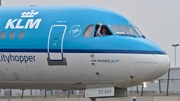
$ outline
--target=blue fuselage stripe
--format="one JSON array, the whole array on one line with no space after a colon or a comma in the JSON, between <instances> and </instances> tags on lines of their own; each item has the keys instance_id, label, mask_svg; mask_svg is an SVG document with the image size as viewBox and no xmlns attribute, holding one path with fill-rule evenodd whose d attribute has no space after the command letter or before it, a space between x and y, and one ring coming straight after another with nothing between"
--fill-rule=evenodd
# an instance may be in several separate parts
<instances>
[{"instance_id":1,"label":"blue fuselage stripe","mask_svg":"<svg viewBox=\"0 0 180 101\"><path fill-rule=\"evenodd\" d=\"M92 50L84 49L63 49L63 53L117 53L132 54L166 54L166 52L162 51L152 51L140 50L142 51L136 50L94 50L90 49ZM31 52L35 53L33 52L42 53L46 53L47 51L47 49L0 49L0 52L20 52L24 53L22 52L27 52L31 53ZM58 53L62 52L61 51L60 49L50 49L49 52Z\"/></svg>"}]
</instances>

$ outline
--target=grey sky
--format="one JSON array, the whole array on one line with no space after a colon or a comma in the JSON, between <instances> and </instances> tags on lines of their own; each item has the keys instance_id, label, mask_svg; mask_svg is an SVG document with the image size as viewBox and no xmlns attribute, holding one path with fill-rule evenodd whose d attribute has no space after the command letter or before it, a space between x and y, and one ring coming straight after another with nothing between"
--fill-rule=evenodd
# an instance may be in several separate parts
<instances>
[{"instance_id":1,"label":"grey sky","mask_svg":"<svg viewBox=\"0 0 180 101\"><path fill-rule=\"evenodd\" d=\"M129 19L136 25L137 25L147 38L159 44L168 54L171 60L171 66L174 66L174 49L171 45L174 43L180 43L180 8L179 3L180 5L180 0L2 0L2 5L5 6L24 6L35 5L40 6L47 5L51 6L56 5L54 6L63 5L90 5L102 7L111 9L120 13L125 16ZM177 50L177 62L176 66L180 66L180 47L178 47Z\"/></svg>"}]
</instances>

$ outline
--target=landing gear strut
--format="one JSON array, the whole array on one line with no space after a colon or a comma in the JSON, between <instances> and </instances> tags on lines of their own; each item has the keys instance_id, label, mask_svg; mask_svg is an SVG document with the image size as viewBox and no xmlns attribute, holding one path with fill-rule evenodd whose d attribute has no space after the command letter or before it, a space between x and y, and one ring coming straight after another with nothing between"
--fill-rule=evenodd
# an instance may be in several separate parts
<instances>
[{"instance_id":1,"label":"landing gear strut","mask_svg":"<svg viewBox=\"0 0 180 101\"><path fill-rule=\"evenodd\" d=\"M91 98L90 97L91 101L96 101L96 98Z\"/></svg>"}]
</instances>

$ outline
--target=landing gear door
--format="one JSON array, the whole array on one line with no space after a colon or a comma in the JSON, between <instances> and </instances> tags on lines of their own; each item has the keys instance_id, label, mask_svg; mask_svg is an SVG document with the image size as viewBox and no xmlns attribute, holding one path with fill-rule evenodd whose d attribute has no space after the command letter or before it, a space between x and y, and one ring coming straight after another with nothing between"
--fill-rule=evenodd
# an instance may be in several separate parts
<instances>
[{"instance_id":1,"label":"landing gear door","mask_svg":"<svg viewBox=\"0 0 180 101\"><path fill-rule=\"evenodd\" d=\"M51 61L62 61L63 59L63 45L64 37L66 30L67 26L65 25L53 25L50 30L48 38L48 48L47 46L48 50L48 59Z\"/></svg>"}]
</instances>

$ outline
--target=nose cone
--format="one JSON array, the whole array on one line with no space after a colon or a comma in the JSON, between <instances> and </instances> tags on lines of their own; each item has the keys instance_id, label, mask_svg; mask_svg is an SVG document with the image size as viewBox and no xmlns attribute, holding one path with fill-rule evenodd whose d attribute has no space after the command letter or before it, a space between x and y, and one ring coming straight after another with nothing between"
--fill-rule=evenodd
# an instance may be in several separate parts
<instances>
[{"instance_id":1,"label":"nose cone","mask_svg":"<svg viewBox=\"0 0 180 101\"><path fill-rule=\"evenodd\" d=\"M167 55L161 55L145 54L141 54L137 56L136 61L136 71L144 75L148 75L156 73L159 73L159 75L162 75L166 73L170 67L170 63L169 59Z\"/></svg>"},{"instance_id":2,"label":"nose cone","mask_svg":"<svg viewBox=\"0 0 180 101\"><path fill-rule=\"evenodd\" d=\"M153 75L159 77L163 75L169 70L170 66L170 61L168 55L157 55L159 59L157 60L160 60L156 63L158 63L159 71Z\"/></svg>"},{"instance_id":3,"label":"nose cone","mask_svg":"<svg viewBox=\"0 0 180 101\"><path fill-rule=\"evenodd\" d=\"M137 54L136 63L136 71L140 73L140 74L148 77L147 80L152 80L156 79L160 77L166 73L170 67L170 61L168 56L164 50L156 44L148 40L144 41L143 42L143 43L139 51L139 54Z\"/></svg>"}]
</instances>

